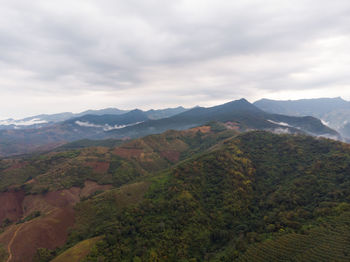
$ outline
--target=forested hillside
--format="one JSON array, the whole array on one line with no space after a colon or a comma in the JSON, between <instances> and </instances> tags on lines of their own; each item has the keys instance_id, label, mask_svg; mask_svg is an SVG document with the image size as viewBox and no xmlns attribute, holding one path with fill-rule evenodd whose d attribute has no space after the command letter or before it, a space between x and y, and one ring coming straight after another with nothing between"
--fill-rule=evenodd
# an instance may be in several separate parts
<instances>
[{"instance_id":1,"label":"forested hillside","mask_svg":"<svg viewBox=\"0 0 350 262\"><path fill-rule=\"evenodd\" d=\"M104 236L84 261L231 261L235 259L242 261L324 261L333 256L339 261L349 261L350 241L347 235L349 225L350 161L350 147L345 144L323 139L315 139L305 136L283 136L262 132L251 132L226 141L223 145L199 156L192 158L169 170L160 173L136 185L122 188L92 198L77 205L77 222L68 241L68 247L82 240L97 236ZM145 191L145 184L149 189Z\"/></svg>"},{"instance_id":2,"label":"forested hillside","mask_svg":"<svg viewBox=\"0 0 350 262\"><path fill-rule=\"evenodd\" d=\"M33 257L34 261L69 261L124 261L282 261L296 259L295 261L327 261L331 256L340 261L349 261L350 241L348 237L350 218L350 146L344 143L302 135L278 135L262 131L238 133L231 123L212 123L200 127L183 131L171 131L125 142L109 140L100 143L105 146L81 147L77 144L44 154L2 160L0 182L1 190L0 197L5 204L0 209L3 232L0 236L1 252L6 259L10 256L10 261L23 261L23 257ZM49 229L59 241L44 240L50 236L43 237ZM21 240L29 237L33 239L29 244ZM56 220L64 223L55 225Z\"/></svg>"}]
</instances>

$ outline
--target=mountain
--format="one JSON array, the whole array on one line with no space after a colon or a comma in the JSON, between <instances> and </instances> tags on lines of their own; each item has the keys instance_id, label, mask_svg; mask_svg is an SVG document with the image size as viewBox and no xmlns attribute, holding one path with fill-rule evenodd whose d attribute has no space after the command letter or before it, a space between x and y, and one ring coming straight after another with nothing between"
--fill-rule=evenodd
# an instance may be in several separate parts
<instances>
[{"instance_id":1,"label":"mountain","mask_svg":"<svg viewBox=\"0 0 350 262\"><path fill-rule=\"evenodd\" d=\"M350 123L348 123L346 122L339 130L339 131L344 137L348 138L349 141L350 139Z\"/></svg>"},{"instance_id":2,"label":"mountain","mask_svg":"<svg viewBox=\"0 0 350 262\"><path fill-rule=\"evenodd\" d=\"M17 120L12 119L0 120L0 129L30 129L39 128L51 125L68 120L69 119L78 117L86 115L98 115L111 114L116 115L123 114L129 112L126 110L120 110L116 108L105 108L107 109L95 110L89 110L76 114L69 112L54 114L43 114L25 118Z\"/></svg>"},{"instance_id":3,"label":"mountain","mask_svg":"<svg viewBox=\"0 0 350 262\"><path fill-rule=\"evenodd\" d=\"M149 119L155 120L169 117L182 113L189 110L181 106L178 107L174 108L161 109L157 110L152 109L145 112Z\"/></svg>"},{"instance_id":4,"label":"mountain","mask_svg":"<svg viewBox=\"0 0 350 262\"><path fill-rule=\"evenodd\" d=\"M45 114L33 116L17 120L13 119L0 120L0 129L23 129L40 128L48 125L54 123L60 122L68 119L74 116L74 114L69 112L65 112L65 113L54 114L50 115Z\"/></svg>"},{"instance_id":5,"label":"mountain","mask_svg":"<svg viewBox=\"0 0 350 262\"><path fill-rule=\"evenodd\" d=\"M267 113L258 108L250 103L246 99L241 99L217 106L207 108L197 107L180 114L168 118L157 120L152 120L118 130L113 130L108 132L110 137L118 138L129 137L134 137L163 132L170 129L181 130L204 124L211 121L227 122L234 128L243 131L254 129L261 130L267 130L276 132L295 133L305 133L318 136L326 136L340 139L340 137L338 133L321 123L321 121L312 117L294 117Z\"/></svg>"},{"instance_id":6,"label":"mountain","mask_svg":"<svg viewBox=\"0 0 350 262\"><path fill-rule=\"evenodd\" d=\"M127 113L133 110L122 110L115 108L105 108L107 109L93 110L87 110L76 114L69 112L54 114L43 114L25 118L16 120L14 119L10 119L0 120L0 130L3 129L11 130L12 129L32 129L44 127L68 120L70 119L77 118L87 115L93 115L97 116L108 115L119 115ZM144 112L149 119L159 119L169 117L186 111L187 109L180 107L175 108L171 108L161 109L156 110L152 109Z\"/></svg>"},{"instance_id":7,"label":"mountain","mask_svg":"<svg viewBox=\"0 0 350 262\"><path fill-rule=\"evenodd\" d=\"M56 123L50 118L54 122L48 122L39 124L40 118L26 119L27 123L32 125L27 125L23 128L14 125L0 130L0 157L49 150L55 147L60 146L68 142L84 139L102 139L107 137L105 131L122 128L142 122L146 121L150 118L168 117L186 109L181 107L170 109L152 110L144 112L136 109L123 114L119 114L121 111L117 109L109 109L94 111L86 111L80 114L76 117L68 113L61 116L53 116L57 120L69 115L69 119L65 121ZM106 112L118 114L101 114ZM38 121L33 125L33 121ZM92 114L84 114L86 113L94 113Z\"/></svg>"},{"instance_id":8,"label":"mountain","mask_svg":"<svg viewBox=\"0 0 350 262\"><path fill-rule=\"evenodd\" d=\"M131 110L121 110L117 108L104 108L106 109L92 110L87 110L80 113L74 114L73 118L74 117L78 117L86 115L104 115L108 114L115 115L119 115L124 114L129 112Z\"/></svg>"},{"instance_id":9,"label":"mountain","mask_svg":"<svg viewBox=\"0 0 350 262\"><path fill-rule=\"evenodd\" d=\"M207 125L181 131L170 130L158 135L152 135L128 141L118 145L90 147L0 160L0 219L1 223L0 244L0 258L12 261L237 261L350 261L350 198L350 146L337 141L298 134L290 135L259 131L240 133L232 124L212 122ZM233 107L257 114L261 111L243 101L224 105L225 109ZM220 107L208 111L221 111Z\"/></svg>"},{"instance_id":10,"label":"mountain","mask_svg":"<svg viewBox=\"0 0 350 262\"><path fill-rule=\"evenodd\" d=\"M344 137L350 137L350 127L347 125L350 121L350 102L339 97L337 98L329 98L311 99L293 100L283 101L264 99L255 102L254 105L263 110L272 113L276 113L294 116L313 116L322 120L328 125L332 128L338 130Z\"/></svg>"},{"instance_id":11,"label":"mountain","mask_svg":"<svg viewBox=\"0 0 350 262\"><path fill-rule=\"evenodd\" d=\"M75 118L69 120L64 123L67 125L69 124L74 125L81 127L86 127L102 129L105 131L123 128L127 126L134 125L141 122L148 120L147 114L140 110L135 109L124 114L118 115L107 114L99 115L90 115L90 114Z\"/></svg>"},{"instance_id":12,"label":"mountain","mask_svg":"<svg viewBox=\"0 0 350 262\"><path fill-rule=\"evenodd\" d=\"M176 130L182 130L202 125L212 121L223 122L232 129L238 130L242 132L249 130L266 130L279 133L300 133L328 137L336 139L341 139L338 133L321 123L321 121L312 117L294 117L267 113L251 104L246 99L242 99L216 106L207 108L197 107L173 116L155 120L148 119L147 112L143 112L139 110L134 110L125 114L117 115L87 115L65 121L44 127L35 129L11 130L0 130L0 156L8 156L18 154L29 153L35 151L49 150L68 142L84 139L105 139L109 138L118 139L127 139L140 137L151 134L158 134L171 129Z\"/></svg>"},{"instance_id":13,"label":"mountain","mask_svg":"<svg viewBox=\"0 0 350 262\"><path fill-rule=\"evenodd\" d=\"M77 216L82 222L75 227L71 242L80 238L87 239L105 234L104 238L87 257L88 261L178 261L349 261L350 241L348 237L350 217L349 190L348 185L350 177L344 168L349 169L349 148L342 144L303 136L280 136L262 132L245 133L225 142L222 146L181 163L151 180L152 184L146 193L125 202L125 195L136 193L131 186L103 194L77 205ZM341 154L336 163L333 158ZM124 201L115 200L123 197Z\"/></svg>"},{"instance_id":14,"label":"mountain","mask_svg":"<svg viewBox=\"0 0 350 262\"><path fill-rule=\"evenodd\" d=\"M0 156L5 156L49 150L53 148L72 141L95 137L104 136L106 130L116 129L142 122L148 119L145 113L139 110L134 110L121 115L85 115L81 117L75 118L59 123L36 129L4 130L0 130Z\"/></svg>"}]
</instances>

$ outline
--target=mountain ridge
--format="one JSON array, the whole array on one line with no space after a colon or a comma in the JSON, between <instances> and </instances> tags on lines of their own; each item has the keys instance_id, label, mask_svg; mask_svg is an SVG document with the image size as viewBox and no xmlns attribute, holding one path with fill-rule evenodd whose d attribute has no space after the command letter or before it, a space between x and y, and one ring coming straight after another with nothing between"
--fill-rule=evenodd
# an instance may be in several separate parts
<instances>
[{"instance_id":1,"label":"mountain ridge","mask_svg":"<svg viewBox=\"0 0 350 262\"><path fill-rule=\"evenodd\" d=\"M295 133L304 132L314 135L321 135L329 133L331 135L340 139L337 133L324 125L320 121L315 118L286 116L266 113L254 105L250 103L245 99L239 99L224 104L206 108L202 107L197 107L182 113L166 119L161 119L152 121L148 121L137 125L119 130L115 130L109 131L110 137L120 138L124 136L134 137L137 133L137 129L141 130L141 136L156 133L161 133L168 129L172 129L181 130L204 124L211 121L227 122L228 121L236 121L237 126L242 130L255 129L266 129L283 128L289 132ZM289 122L296 123L301 126L295 126L291 125L287 128L284 126L267 120L276 120L280 122L284 121Z\"/></svg>"},{"instance_id":2,"label":"mountain ridge","mask_svg":"<svg viewBox=\"0 0 350 262\"><path fill-rule=\"evenodd\" d=\"M262 99L253 103L259 108L268 112L275 113L279 113L294 116L313 116L320 119L325 123L342 134L342 135L350 139L350 102L345 100L340 97L334 98L319 98L311 99L289 100L280 100Z\"/></svg>"},{"instance_id":3,"label":"mountain ridge","mask_svg":"<svg viewBox=\"0 0 350 262\"><path fill-rule=\"evenodd\" d=\"M202 107L196 107L174 115L158 119L150 119L146 112L136 110L120 115L101 115L97 116L89 115L73 119L36 129L10 130L0 130L0 155L5 156L26 153L37 150L54 148L52 146L83 139L92 139L96 140L107 139L127 139L140 137L152 134L159 134L171 129L178 130L183 130L203 125L213 121L227 123L231 124L231 128L244 132L251 130L265 130L273 132L309 134L315 136L324 136L335 139L342 139L337 132L322 124L320 120L310 117L297 117L280 115L267 113L258 108L244 99L229 102L224 104L206 108Z\"/></svg>"},{"instance_id":4,"label":"mountain ridge","mask_svg":"<svg viewBox=\"0 0 350 262\"><path fill-rule=\"evenodd\" d=\"M43 114L27 117L20 119L15 119L11 118L0 120L0 129L28 129L39 128L51 125L69 120L74 118L78 118L87 115L94 115L98 116L105 115L119 115L127 113L137 109L129 110L123 110L116 108L106 108L104 109L90 110L86 110L79 113L66 112L53 114ZM187 109L181 106L174 108L154 109L143 111L150 119L157 119L170 116L186 111Z\"/></svg>"}]
</instances>

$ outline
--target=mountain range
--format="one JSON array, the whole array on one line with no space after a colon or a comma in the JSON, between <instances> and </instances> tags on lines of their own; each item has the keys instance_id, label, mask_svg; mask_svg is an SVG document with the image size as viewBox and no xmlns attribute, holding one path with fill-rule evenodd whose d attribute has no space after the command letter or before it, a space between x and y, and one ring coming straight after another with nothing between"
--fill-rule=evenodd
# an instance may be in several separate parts
<instances>
[{"instance_id":1,"label":"mountain range","mask_svg":"<svg viewBox=\"0 0 350 262\"><path fill-rule=\"evenodd\" d=\"M253 130L269 130L274 132L289 133L305 133L318 136L324 136L340 138L338 134L333 130L322 124L320 120L312 117L294 117L267 113L261 110L244 99L241 99L221 105L207 108L197 107L169 118L143 122L139 124L121 129L109 131L109 136L117 138L130 137L134 137L163 132L170 129L181 130L204 124L211 121L228 122L228 124L240 131Z\"/></svg>"},{"instance_id":2,"label":"mountain range","mask_svg":"<svg viewBox=\"0 0 350 262\"><path fill-rule=\"evenodd\" d=\"M0 129L30 129L39 128L52 125L57 123L84 116L89 115L101 116L104 115L119 115L127 113L132 110L122 110L115 108L104 108L106 109L94 110L87 110L80 113L74 113L68 112L53 114L43 114L16 120L14 119L10 119L0 120ZM160 109L156 110L152 109L144 112L148 117L150 119L156 119L168 117L188 110L180 106L179 107L173 108Z\"/></svg>"},{"instance_id":3,"label":"mountain range","mask_svg":"<svg viewBox=\"0 0 350 262\"><path fill-rule=\"evenodd\" d=\"M21 262L154 261L188 262L249 261L267 262L274 261L335 261L344 262L350 260L350 148L341 135L318 118L280 109L273 112L259 108L261 102L252 104L243 98L217 106L143 111L137 109L115 114L100 114L88 113L38 127L0 130L0 214L0 261ZM309 106L315 111L317 106Z\"/></svg>"},{"instance_id":4,"label":"mountain range","mask_svg":"<svg viewBox=\"0 0 350 262\"><path fill-rule=\"evenodd\" d=\"M290 100L282 101L276 100L262 99L255 102L254 105L263 110L267 112L295 116L313 116L320 119L327 125L332 128L336 130L345 137L350 138L350 102L346 101L339 97L335 98L326 98L312 99Z\"/></svg>"},{"instance_id":5,"label":"mountain range","mask_svg":"<svg viewBox=\"0 0 350 262\"><path fill-rule=\"evenodd\" d=\"M143 111L139 110L133 110L123 114L112 115L110 114L89 114L69 119L65 121L56 123L39 128L21 129L10 129L0 130L0 156L6 156L18 154L29 153L35 151L49 150L68 142L83 139L127 139L140 137L151 134L158 134L171 129L178 130L182 130L205 124L212 121L223 122L233 128L241 131L254 130L266 130L279 133L293 133L308 134L316 136L323 136L336 139L342 139L338 133L325 125L319 120L313 117L298 117L267 113L258 108L244 99L240 99L225 104L207 108L197 107L187 110L180 107L173 109Z\"/></svg>"},{"instance_id":6,"label":"mountain range","mask_svg":"<svg viewBox=\"0 0 350 262\"><path fill-rule=\"evenodd\" d=\"M126 113L129 111L125 110L121 110L114 108L105 108L107 109L95 110L89 110L79 113L75 114L70 112L59 113L55 114L43 114L16 120L14 119L10 119L0 120L0 129L27 129L38 128L50 125L67 120L73 118L78 117L89 114L94 115L112 114L115 115Z\"/></svg>"}]
</instances>

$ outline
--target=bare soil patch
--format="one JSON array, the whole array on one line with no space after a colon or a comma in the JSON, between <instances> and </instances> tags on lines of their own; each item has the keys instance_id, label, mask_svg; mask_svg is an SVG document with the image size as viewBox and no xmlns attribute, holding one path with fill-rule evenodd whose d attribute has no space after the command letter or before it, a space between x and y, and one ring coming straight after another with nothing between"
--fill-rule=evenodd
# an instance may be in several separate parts
<instances>
[{"instance_id":1,"label":"bare soil patch","mask_svg":"<svg viewBox=\"0 0 350 262\"><path fill-rule=\"evenodd\" d=\"M179 151L171 150L166 150L168 151L164 151L160 152L160 155L165 158L171 162L176 163L174 162L178 162L180 157L180 153Z\"/></svg>"},{"instance_id":2,"label":"bare soil patch","mask_svg":"<svg viewBox=\"0 0 350 262\"><path fill-rule=\"evenodd\" d=\"M93 181L85 181L84 188L74 187L68 189L51 192L45 194L29 195L25 196L24 191L13 191L0 193L0 218L4 219L7 218L14 222L21 220L36 211L40 211L41 216L20 224L15 224L8 226L0 236L0 241L8 251L9 255L8 262L15 262L30 261L35 254L38 248L43 248L54 249L64 244L67 238L69 228L74 225L74 205L80 201L81 197L87 197L99 190L107 190L111 188L111 185L100 185Z\"/></svg>"},{"instance_id":3,"label":"bare soil patch","mask_svg":"<svg viewBox=\"0 0 350 262\"><path fill-rule=\"evenodd\" d=\"M30 221L20 226L13 236L14 238L10 246L8 246L11 258L8 262L17 262L30 261L35 254L38 248L43 248L54 249L62 245L66 242L68 235L68 229L74 225L74 211L72 207L68 207L66 208L58 208L53 210L44 216Z\"/></svg>"},{"instance_id":4,"label":"bare soil patch","mask_svg":"<svg viewBox=\"0 0 350 262\"><path fill-rule=\"evenodd\" d=\"M9 219L11 221L17 221L23 214L22 203L25 196L25 193L22 191L11 191L7 192L4 192L0 193L0 223L2 223L5 219Z\"/></svg>"},{"instance_id":5,"label":"bare soil patch","mask_svg":"<svg viewBox=\"0 0 350 262\"><path fill-rule=\"evenodd\" d=\"M140 158L143 152L143 149L131 148L115 148L113 152L114 154L124 158L130 159L131 158Z\"/></svg>"}]
</instances>

